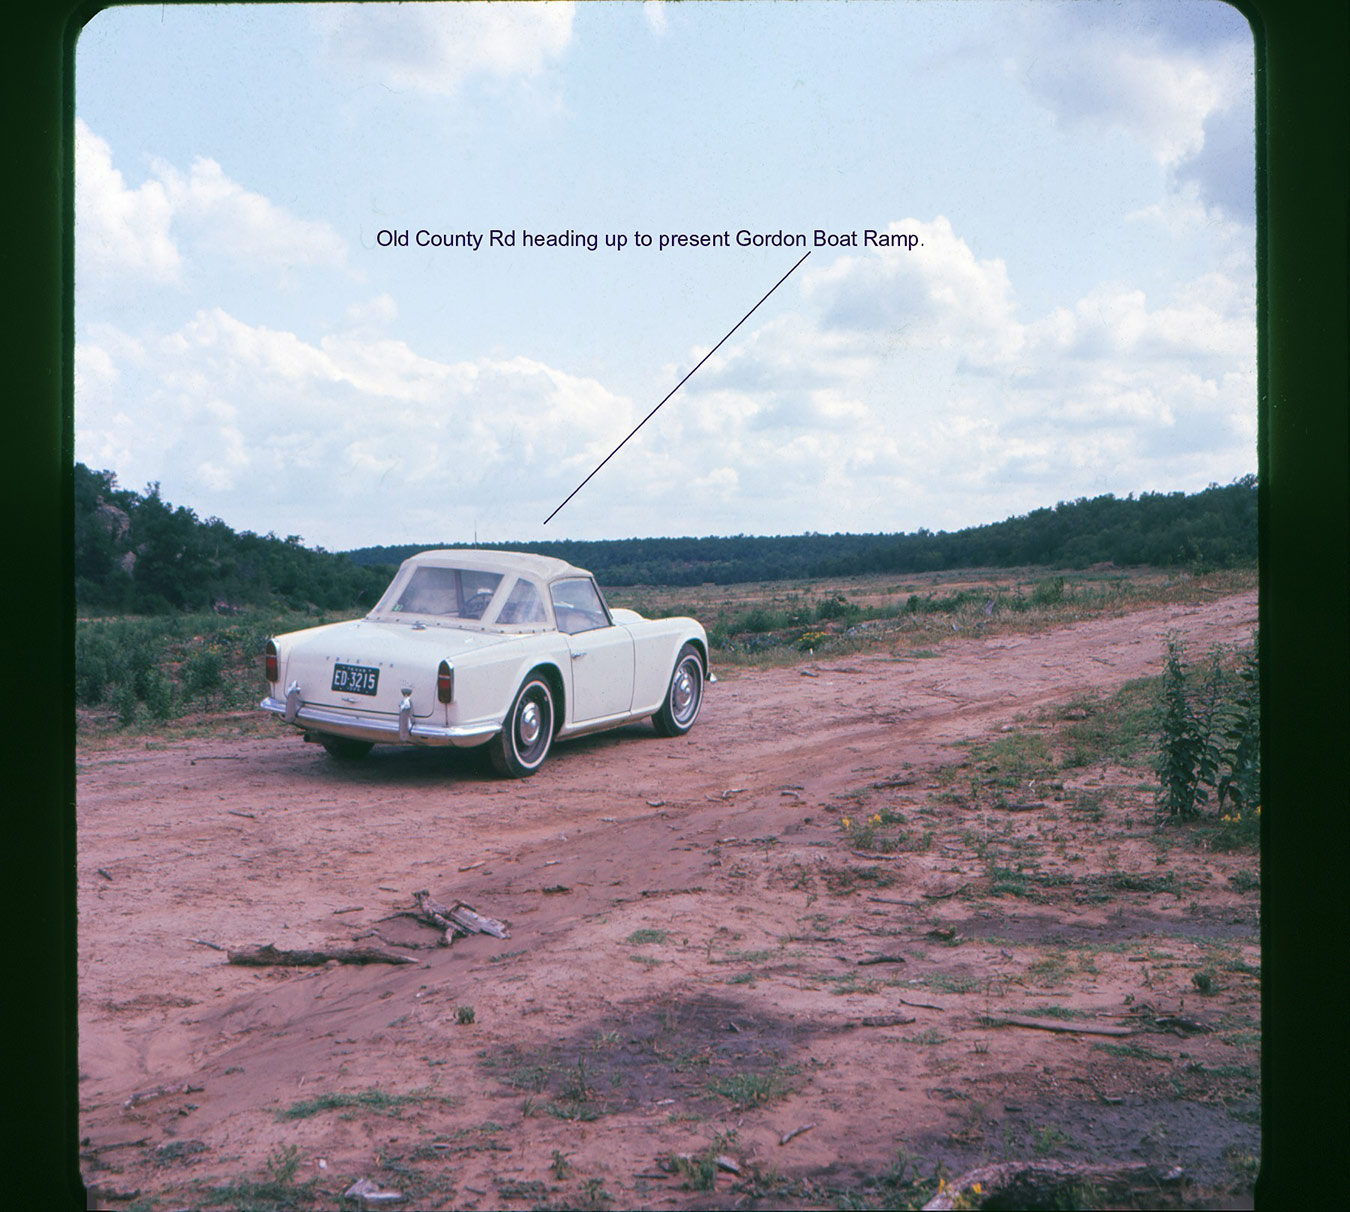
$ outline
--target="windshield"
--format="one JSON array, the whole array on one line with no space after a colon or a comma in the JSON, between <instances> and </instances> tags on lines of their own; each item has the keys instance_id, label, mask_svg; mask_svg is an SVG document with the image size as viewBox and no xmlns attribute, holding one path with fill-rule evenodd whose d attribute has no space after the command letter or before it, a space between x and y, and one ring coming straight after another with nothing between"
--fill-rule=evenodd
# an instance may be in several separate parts
<instances>
[{"instance_id":1,"label":"windshield","mask_svg":"<svg viewBox=\"0 0 1350 1212\"><path fill-rule=\"evenodd\" d=\"M482 617L503 577L500 573L478 570L431 566L420 566L414 570L398 597L388 609L394 611L479 621Z\"/></svg>"}]
</instances>

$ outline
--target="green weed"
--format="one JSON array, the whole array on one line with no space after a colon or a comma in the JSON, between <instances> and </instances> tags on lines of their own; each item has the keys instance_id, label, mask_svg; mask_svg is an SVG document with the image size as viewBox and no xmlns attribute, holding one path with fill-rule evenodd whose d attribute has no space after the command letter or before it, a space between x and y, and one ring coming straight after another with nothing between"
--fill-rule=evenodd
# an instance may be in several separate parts
<instances>
[{"instance_id":1,"label":"green weed","mask_svg":"<svg viewBox=\"0 0 1350 1212\"><path fill-rule=\"evenodd\" d=\"M709 1084L710 1091L730 1102L739 1109L744 1110L771 1102L791 1092L796 1071L795 1067L777 1066L767 1071L738 1073L712 1080Z\"/></svg>"},{"instance_id":2,"label":"green weed","mask_svg":"<svg viewBox=\"0 0 1350 1212\"><path fill-rule=\"evenodd\" d=\"M276 1115L279 1120L301 1119L332 1110L366 1110L385 1115L397 1115L401 1108L409 1104L425 1102L434 1097L424 1091L400 1095L386 1092L377 1088L371 1088L360 1092L330 1092L295 1103Z\"/></svg>"}]
</instances>

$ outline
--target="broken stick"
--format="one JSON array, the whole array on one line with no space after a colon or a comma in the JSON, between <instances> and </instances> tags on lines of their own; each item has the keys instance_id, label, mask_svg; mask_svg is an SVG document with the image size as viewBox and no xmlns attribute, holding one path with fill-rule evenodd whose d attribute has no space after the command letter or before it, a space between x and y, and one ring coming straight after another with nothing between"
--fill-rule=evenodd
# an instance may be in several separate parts
<instances>
[{"instance_id":1,"label":"broken stick","mask_svg":"<svg viewBox=\"0 0 1350 1212\"><path fill-rule=\"evenodd\" d=\"M262 946L228 950L227 955L229 964L252 966L281 966L318 967L333 961L343 964L355 964L360 965L374 963L406 964L418 962L415 958L379 948L339 948L328 950L281 950L270 943Z\"/></svg>"},{"instance_id":2,"label":"broken stick","mask_svg":"<svg viewBox=\"0 0 1350 1212\"><path fill-rule=\"evenodd\" d=\"M987 1017L985 1024L992 1027L1003 1026L1014 1026L1055 1032L1118 1036L1130 1035L1135 1033L1133 1028L1104 1026L1086 1023L1075 1023L1056 1020L1014 1016Z\"/></svg>"}]
</instances>

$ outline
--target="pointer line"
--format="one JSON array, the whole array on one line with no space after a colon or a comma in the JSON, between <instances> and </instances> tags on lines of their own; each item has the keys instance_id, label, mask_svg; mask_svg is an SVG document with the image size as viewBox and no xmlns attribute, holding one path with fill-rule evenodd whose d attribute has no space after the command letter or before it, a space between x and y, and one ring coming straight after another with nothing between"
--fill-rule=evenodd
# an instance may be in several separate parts
<instances>
[{"instance_id":1,"label":"pointer line","mask_svg":"<svg viewBox=\"0 0 1350 1212\"><path fill-rule=\"evenodd\" d=\"M601 469L684 384L787 279L811 253L809 249L741 319L680 381L597 466L564 500L544 521L545 526Z\"/></svg>"}]
</instances>

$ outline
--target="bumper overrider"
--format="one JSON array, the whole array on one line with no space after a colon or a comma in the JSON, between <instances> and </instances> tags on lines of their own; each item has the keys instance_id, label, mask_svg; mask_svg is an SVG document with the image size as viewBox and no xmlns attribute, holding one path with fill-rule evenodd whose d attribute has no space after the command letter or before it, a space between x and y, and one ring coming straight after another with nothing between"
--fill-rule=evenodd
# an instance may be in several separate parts
<instances>
[{"instance_id":1,"label":"bumper overrider","mask_svg":"<svg viewBox=\"0 0 1350 1212\"><path fill-rule=\"evenodd\" d=\"M485 743L502 730L502 720L489 720L457 725L438 725L416 720L410 695L402 697L397 717L363 715L304 702L300 687L293 682L288 688L284 700L269 695L259 705L295 727L373 743L397 743L421 745L470 747Z\"/></svg>"}]
</instances>

